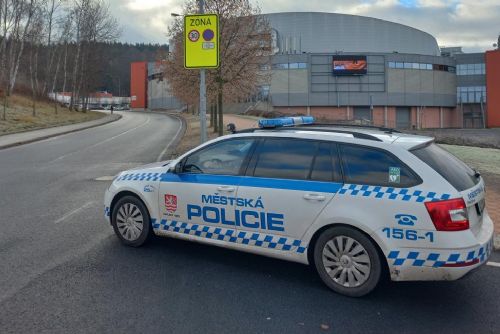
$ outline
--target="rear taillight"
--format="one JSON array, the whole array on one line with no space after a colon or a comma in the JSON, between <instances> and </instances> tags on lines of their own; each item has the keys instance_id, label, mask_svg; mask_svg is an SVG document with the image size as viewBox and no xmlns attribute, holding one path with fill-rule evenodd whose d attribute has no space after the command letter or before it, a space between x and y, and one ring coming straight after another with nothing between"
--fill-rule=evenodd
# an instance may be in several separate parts
<instances>
[{"instance_id":1,"label":"rear taillight","mask_svg":"<svg viewBox=\"0 0 500 334\"><path fill-rule=\"evenodd\" d=\"M463 199L459 198L460 199L455 199L439 201L426 202L425 205L437 231L460 231L469 229L469 223L466 205Z\"/></svg>"}]
</instances>

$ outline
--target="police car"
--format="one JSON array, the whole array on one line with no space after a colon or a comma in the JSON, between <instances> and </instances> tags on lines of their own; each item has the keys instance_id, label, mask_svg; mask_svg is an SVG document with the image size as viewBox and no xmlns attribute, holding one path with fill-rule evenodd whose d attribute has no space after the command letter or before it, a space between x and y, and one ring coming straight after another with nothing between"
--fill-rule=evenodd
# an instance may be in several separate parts
<instances>
[{"instance_id":1,"label":"police car","mask_svg":"<svg viewBox=\"0 0 500 334\"><path fill-rule=\"evenodd\" d=\"M485 186L480 174L435 144L433 138L400 133L392 129L314 124L314 119L309 117L260 120L260 128L240 131L205 143L174 160L145 166L119 173L105 194L105 213L117 236L124 244L136 247L145 243L151 235L173 237L314 265L325 284L336 292L350 296L363 296L374 289L384 273L388 273L393 281L456 280L486 262L492 250L493 224L485 208Z\"/></svg>"}]
</instances>

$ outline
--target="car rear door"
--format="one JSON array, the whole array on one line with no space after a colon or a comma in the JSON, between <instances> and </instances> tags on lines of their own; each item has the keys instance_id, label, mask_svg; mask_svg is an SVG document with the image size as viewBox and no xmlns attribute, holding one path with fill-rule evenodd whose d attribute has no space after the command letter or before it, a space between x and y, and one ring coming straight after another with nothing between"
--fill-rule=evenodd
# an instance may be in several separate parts
<instances>
[{"instance_id":1,"label":"car rear door","mask_svg":"<svg viewBox=\"0 0 500 334\"><path fill-rule=\"evenodd\" d=\"M260 141L246 171L246 177L242 178L238 189L237 196L243 206L238 206L240 221L239 231L242 238L249 239L245 243L253 246L271 248L281 250L304 252L305 248L300 245L300 239L311 224L332 199L342 184L333 182L340 179L340 173L332 158L332 152L337 149L334 143L303 139L289 138L265 138Z\"/></svg>"}]
</instances>

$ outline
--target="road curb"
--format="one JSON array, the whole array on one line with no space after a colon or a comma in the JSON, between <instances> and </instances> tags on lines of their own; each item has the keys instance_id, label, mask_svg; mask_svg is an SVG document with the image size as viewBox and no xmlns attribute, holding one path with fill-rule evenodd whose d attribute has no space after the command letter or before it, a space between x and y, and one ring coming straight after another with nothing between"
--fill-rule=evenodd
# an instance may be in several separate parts
<instances>
[{"instance_id":1,"label":"road curb","mask_svg":"<svg viewBox=\"0 0 500 334\"><path fill-rule=\"evenodd\" d=\"M500 234L495 234L494 239L494 249L498 251L500 250Z\"/></svg>"},{"instance_id":2,"label":"road curb","mask_svg":"<svg viewBox=\"0 0 500 334\"><path fill-rule=\"evenodd\" d=\"M76 132L96 127L111 123L118 120L122 118L122 115L116 114L112 115L109 115L102 118L102 122L97 122L93 124L70 130L66 131L59 132L48 135L41 136L13 143L1 146L0 145L0 150L18 146L43 140L58 136ZM42 129L38 129L33 131L44 130ZM75 125L73 124L68 124L63 126L71 125ZM89 122L94 122L93 120ZM55 127L50 127L49 129ZM77 124L79 123L74 123Z\"/></svg>"},{"instance_id":3,"label":"road curb","mask_svg":"<svg viewBox=\"0 0 500 334\"><path fill-rule=\"evenodd\" d=\"M166 155L169 159L173 159L173 153L176 151L177 147L184 136L185 136L187 128L187 123L183 116L182 115L178 113L170 113L166 112L162 114L164 114L168 116L178 118L176 119L180 120L181 126L181 131L182 135L178 135L175 139L175 141L168 145L170 145L171 146L168 151L163 154L163 156L164 160Z\"/></svg>"}]
</instances>

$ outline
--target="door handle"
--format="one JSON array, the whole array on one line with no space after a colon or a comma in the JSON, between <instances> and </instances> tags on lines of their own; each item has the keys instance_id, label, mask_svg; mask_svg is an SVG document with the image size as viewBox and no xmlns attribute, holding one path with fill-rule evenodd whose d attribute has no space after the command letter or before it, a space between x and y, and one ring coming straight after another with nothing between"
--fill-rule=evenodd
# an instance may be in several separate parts
<instances>
[{"instance_id":1,"label":"door handle","mask_svg":"<svg viewBox=\"0 0 500 334\"><path fill-rule=\"evenodd\" d=\"M218 191L227 192L234 192L235 190L235 188L231 186L218 186L217 189Z\"/></svg>"},{"instance_id":2,"label":"door handle","mask_svg":"<svg viewBox=\"0 0 500 334\"><path fill-rule=\"evenodd\" d=\"M323 201L327 198L325 196L318 194L310 193L303 195L303 198L309 201Z\"/></svg>"}]
</instances>

